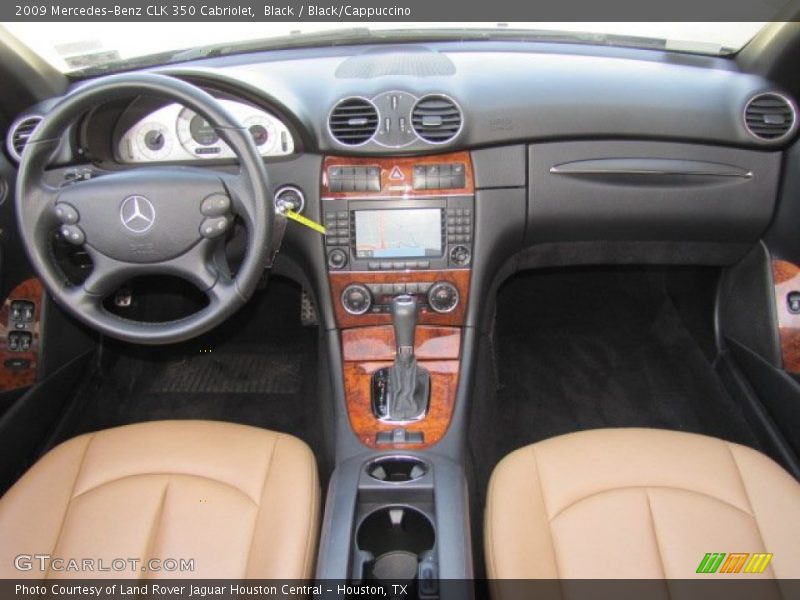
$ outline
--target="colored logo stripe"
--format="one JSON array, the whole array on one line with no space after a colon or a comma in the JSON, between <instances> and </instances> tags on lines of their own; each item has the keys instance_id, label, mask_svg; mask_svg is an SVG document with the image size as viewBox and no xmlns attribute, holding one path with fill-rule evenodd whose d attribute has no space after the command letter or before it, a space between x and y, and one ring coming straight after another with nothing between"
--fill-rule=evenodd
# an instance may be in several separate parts
<instances>
[{"instance_id":1,"label":"colored logo stripe","mask_svg":"<svg viewBox=\"0 0 800 600\"><path fill-rule=\"evenodd\" d=\"M722 565L720 571L722 573L739 573L744 566L747 560L750 555L747 553L730 553Z\"/></svg>"},{"instance_id":2,"label":"colored logo stripe","mask_svg":"<svg viewBox=\"0 0 800 600\"><path fill-rule=\"evenodd\" d=\"M773 553L756 553L752 554L746 553L706 553L697 568L695 573L708 574L737 574L743 572L749 574L759 574L764 572L771 561Z\"/></svg>"},{"instance_id":3,"label":"colored logo stripe","mask_svg":"<svg viewBox=\"0 0 800 600\"><path fill-rule=\"evenodd\" d=\"M745 569L744 573L763 573L769 564L773 556L773 553L753 553Z\"/></svg>"},{"instance_id":4,"label":"colored logo stripe","mask_svg":"<svg viewBox=\"0 0 800 600\"><path fill-rule=\"evenodd\" d=\"M696 571L698 573L711 574L716 573L726 555L725 553L706 553Z\"/></svg>"}]
</instances>

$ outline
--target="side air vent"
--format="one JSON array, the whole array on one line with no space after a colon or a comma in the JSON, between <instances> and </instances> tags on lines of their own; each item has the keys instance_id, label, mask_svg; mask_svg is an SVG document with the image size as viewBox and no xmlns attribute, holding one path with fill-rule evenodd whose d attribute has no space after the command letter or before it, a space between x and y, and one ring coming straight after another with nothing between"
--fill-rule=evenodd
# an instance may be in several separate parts
<instances>
[{"instance_id":1,"label":"side air vent","mask_svg":"<svg viewBox=\"0 0 800 600\"><path fill-rule=\"evenodd\" d=\"M747 103L744 113L745 125L749 133L756 138L767 141L777 141L784 138L794 131L796 119L795 109L789 100L783 96L772 93L763 93L755 96Z\"/></svg>"},{"instance_id":2,"label":"side air vent","mask_svg":"<svg viewBox=\"0 0 800 600\"><path fill-rule=\"evenodd\" d=\"M460 131L463 123L461 110L454 101L446 96L436 94L423 97L417 102L412 110L411 118L414 130L421 138L430 143L439 144L447 143L456 137Z\"/></svg>"},{"instance_id":3,"label":"side air vent","mask_svg":"<svg viewBox=\"0 0 800 600\"><path fill-rule=\"evenodd\" d=\"M363 98L354 97L341 100L332 110L329 117L329 129L332 136L343 145L354 146L361 145L369 141L376 133L379 121L377 110L369 100Z\"/></svg>"},{"instance_id":4,"label":"side air vent","mask_svg":"<svg viewBox=\"0 0 800 600\"><path fill-rule=\"evenodd\" d=\"M44 118L40 116L25 117L13 124L8 134L7 141L7 149L12 158L18 162L20 161L22 153L29 139L35 129Z\"/></svg>"}]
</instances>

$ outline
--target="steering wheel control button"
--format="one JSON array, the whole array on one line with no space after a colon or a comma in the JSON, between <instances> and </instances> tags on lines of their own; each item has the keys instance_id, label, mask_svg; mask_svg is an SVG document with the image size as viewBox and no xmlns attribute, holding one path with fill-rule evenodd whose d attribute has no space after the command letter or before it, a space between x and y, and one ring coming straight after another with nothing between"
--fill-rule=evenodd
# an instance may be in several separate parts
<instances>
[{"instance_id":1,"label":"steering wheel control button","mask_svg":"<svg viewBox=\"0 0 800 600\"><path fill-rule=\"evenodd\" d=\"M229 217L225 216L218 217L204 219L200 227L200 232L203 237L209 239L214 239L224 234L228 229L231 221Z\"/></svg>"},{"instance_id":2,"label":"steering wheel control button","mask_svg":"<svg viewBox=\"0 0 800 600\"><path fill-rule=\"evenodd\" d=\"M453 311L458 305L460 300L458 289L451 283L445 281L441 281L432 285L428 292L428 303L431 309L438 313L448 313Z\"/></svg>"},{"instance_id":3,"label":"steering wheel control button","mask_svg":"<svg viewBox=\"0 0 800 600\"><path fill-rule=\"evenodd\" d=\"M331 251L328 256L328 264L331 269L339 270L345 267L348 261L347 255L341 248L336 248Z\"/></svg>"},{"instance_id":4,"label":"steering wheel control button","mask_svg":"<svg viewBox=\"0 0 800 600\"><path fill-rule=\"evenodd\" d=\"M363 315L370 309L372 302L372 297L370 292L363 284L351 284L345 288L342 294L341 299L343 307L349 314L356 315Z\"/></svg>"},{"instance_id":5,"label":"steering wheel control button","mask_svg":"<svg viewBox=\"0 0 800 600\"><path fill-rule=\"evenodd\" d=\"M274 197L275 207L277 211L283 214L285 211L290 210L296 213L301 213L305 205L305 198L303 192L299 188L292 186L284 186L275 191Z\"/></svg>"},{"instance_id":6,"label":"steering wheel control button","mask_svg":"<svg viewBox=\"0 0 800 600\"><path fill-rule=\"evenodd\" d=\"M145 233L151 229L155 222L156 216L155 208L151 202L145 197L141 195L131 195L124 199L120 207L120 219L123 225L129 232L137 234Z\"/></svg>"},{"instance_id":7,"label":"steering wheel control button","mask_svg":"<svg viewBox=\"0 0 800 600\"><path fill-rule=\"evenodd\" d=\"M63 224L72 225L79 221L79 215L76 209L70 205L65 203L60 203L55 206L54 212L57 219Z\"/></svg>"},{"instance_id":8,"label":"steering wheel control button","mask_svg":"<svg viewBox=\"0 0 800 600\"><path fill-rule=\"evenodd\" d=\"M85 243L85 234L80 228L74 225L65 225L60 228L60 232L63 238L70 243L79 246Z\"/></svg>"},{"instance_id":9,"label":"steering wheel control button","mask_svg":"<svg viewBox=\"0 0 800 600\"><path fill-rule=\"evenodd\" d=\"M201 204L200 210L203 215L207 217L220 217L229 213L231 208L231 200L226 194L216 193L205 198Z\"/></svg>"}]
</instances>

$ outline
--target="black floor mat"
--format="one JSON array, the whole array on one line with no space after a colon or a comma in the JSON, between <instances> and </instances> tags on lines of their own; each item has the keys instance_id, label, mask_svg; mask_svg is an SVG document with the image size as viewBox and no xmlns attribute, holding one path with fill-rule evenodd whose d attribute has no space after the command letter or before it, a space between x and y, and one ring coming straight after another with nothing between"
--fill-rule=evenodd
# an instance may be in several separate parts
<instances>
[{"instance_id":1,"label":"black floor mat","mask_svg":"<svg viewBox=\"0 0 800 600\"><path fill-rule=\"evenodd\" d=\"M711 269L671 277L652 271L636 269L584 270L528 273L512 279L500 292L494 341L493 367L488 369L482 397L474 398L470 432L470 446L474 470L473 527L479 540L485 489L493 467L502 457L519 447L562 434L587 429L609 427L652 427L702 433L759 448L758 439L739 406L729 395L712 367L713 342L711 322L716 271Z\"/></svg>"},{"instance_id":2,"label":"black floor mat","mask_svg":"<svg viewBox=\"0 0 800 600\"><path fill-rule=\"evenodd\" d=\"M290 354L263 354L254 349L249 353L240 352L230 353L205 353L168 362L148 381L147 392L152 393L234 393L295 394L299 392L302 384L301 374L302 356Z\"/></svg>"},{"instance_id":3,"label":"black floor mat","mask_svg":"<svg viewBox=\"0 0 800 600\"><path fill-rule=\"evenodd\" d=\"M521 277L509 285L499 298L496 338L498 384L497 405L498 451L502 453L522 445L568 432L599 427L657 427L702 433L753 446L758 443L739 406L731 399L697 341L691 335L671 298L646 271L612 271L540 274Z\"/></svg>"},{"instance_id":4,"label":"black floor mat","mask_svg":"<svg viewBox=\"0 0 800 600\"><path fill-rule=\"evenodd\" d=\"M208 419L247 424L295 435L308 443L319 459L325 456L323 427L317 389L318 331L302 327L300 320L300 289L289 281L273 280L266 291L259 292L251 302L231 320L207 335L180 345L149 348L123 344L110 344L102 367L82 387L54 436L53 444L87 432L137 422L171 419Z\"/></svg>"}]
</instances>

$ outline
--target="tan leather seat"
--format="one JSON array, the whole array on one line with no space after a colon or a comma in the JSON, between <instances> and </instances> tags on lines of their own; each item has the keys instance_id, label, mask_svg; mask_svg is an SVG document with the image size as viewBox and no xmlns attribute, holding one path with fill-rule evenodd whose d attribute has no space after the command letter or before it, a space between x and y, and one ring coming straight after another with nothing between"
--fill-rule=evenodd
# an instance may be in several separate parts
<instances>
[{"instance_id":1,"label":"tan leather seat","mask_svg":"<svg viewBox=\"0 0 800 600\"><path fill-rule=\"evenodd\" d=\"M488 576L494 578L688 578L698 576L697 570L706 553L770 553L774 554L762 577L800 578L800 484L767 456L748 448L713 438L678 432L642 429L611 429L580 432L551 439L514 451L497 465L490 482L485 519L485 547Z\"/></svg>"},{"instance_id":2,"label":"tan leather seat","mask_svg":"<svg viewBox=\"0 0 800 600\"><path fill-rule=\"evenodd\" d=\"M303 442L291 436L247 426L207 421L167 421L135 424L72 438L45 455L0 500L0 578L84 577L305 578L312 576L317 540L319 513L319 486L314 456ZM100 561L109 568L115 559L140 559L136 569L99 571ZM94 559L94 572L68 571L69 563L53 560ZM31 570L19 571L32 563L18 555L50 555L49 568L41 572L38 559L33 559ZM141 572L141 567L154 558L163 562L148 565L162 570ZM194 559L193 571L187 561L182 567L167 560Z\"/></svg>"}]
</instances>

